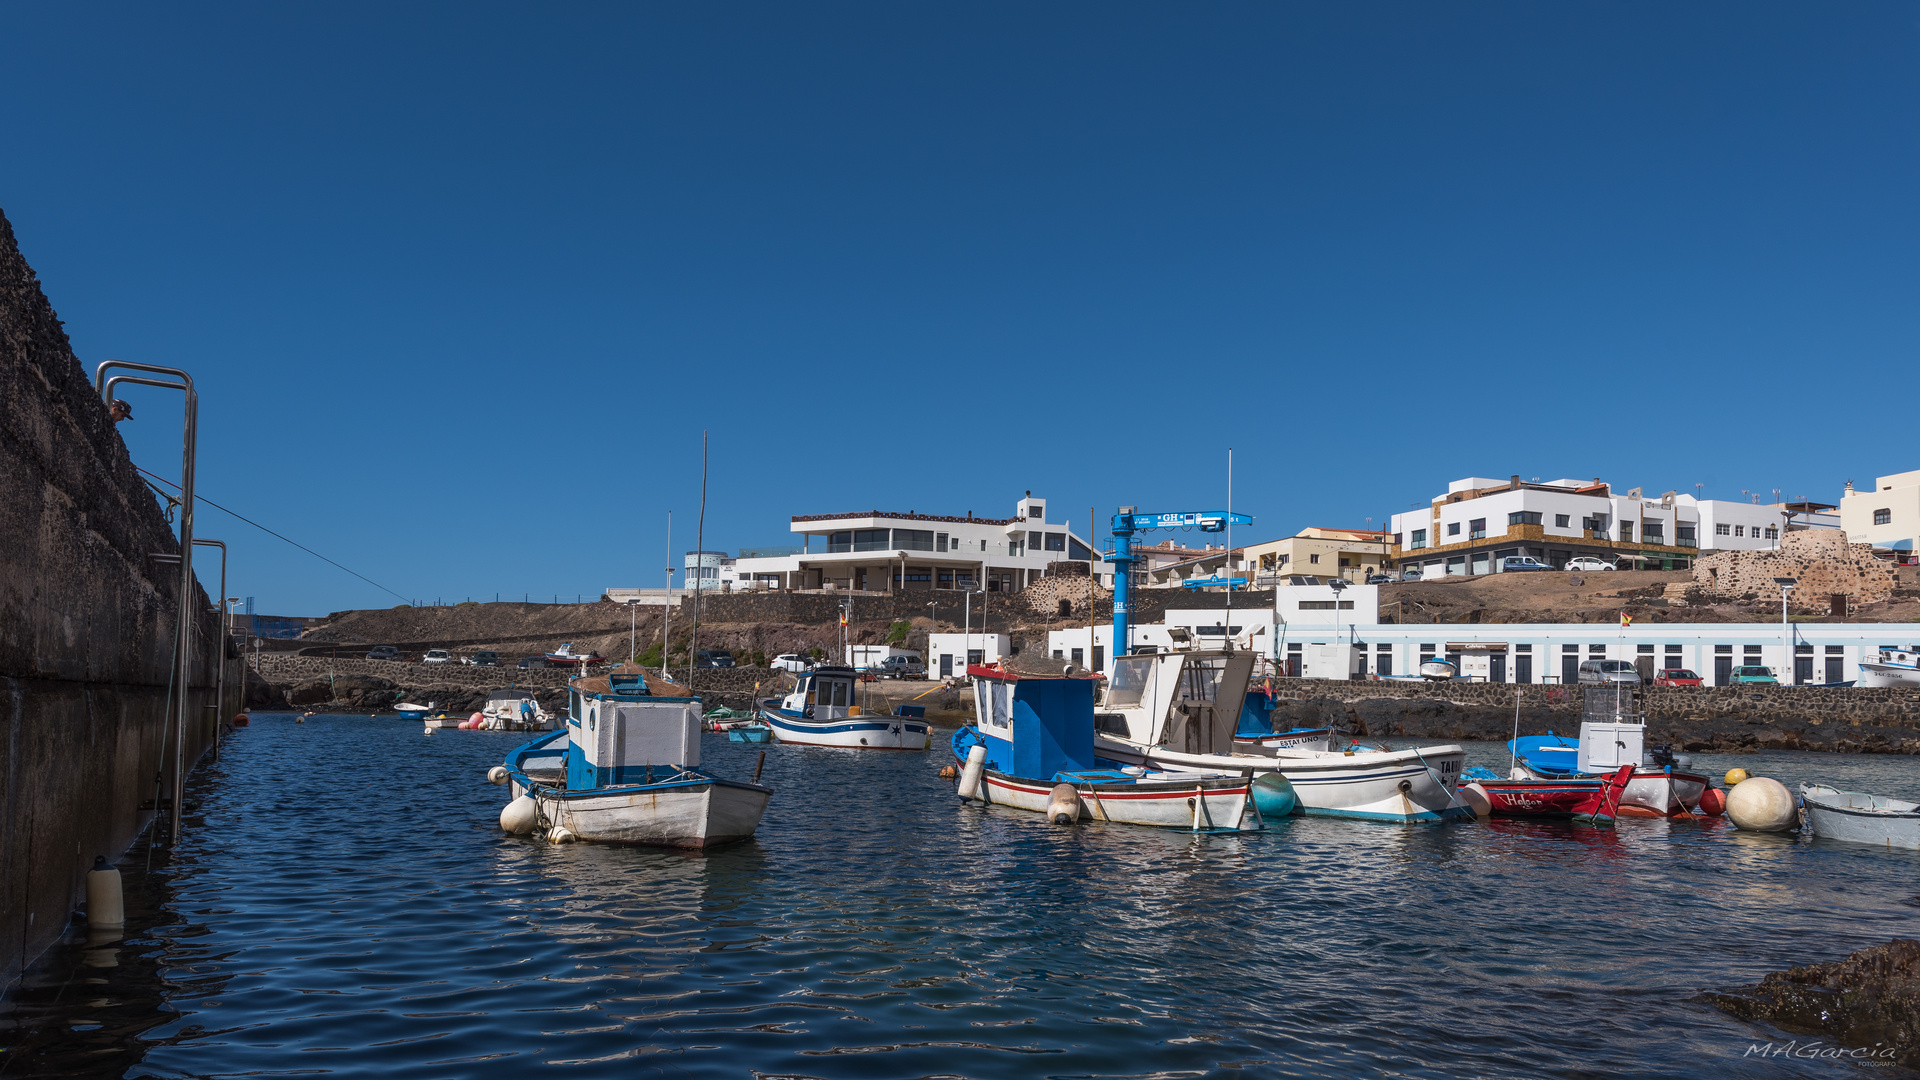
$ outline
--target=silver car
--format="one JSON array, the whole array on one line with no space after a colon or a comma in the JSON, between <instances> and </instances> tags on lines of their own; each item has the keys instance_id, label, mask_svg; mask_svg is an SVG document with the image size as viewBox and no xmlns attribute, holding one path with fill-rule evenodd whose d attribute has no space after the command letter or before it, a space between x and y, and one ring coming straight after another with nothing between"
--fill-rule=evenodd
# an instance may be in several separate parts
<instances>
[{"instance_id":1,"label":"silver car","mask_svg":"<svg viewBox=\"0 0 1920 1080\"><path fill-rule=\"evenodd\" d=\"M1640 685L1642 680L1637 667L1630 662L1614 660L1589 660L1580 664L1578 671L1578 682L1582 685L1611 685L1615 684Z\"/></svg>"}]
</instances>

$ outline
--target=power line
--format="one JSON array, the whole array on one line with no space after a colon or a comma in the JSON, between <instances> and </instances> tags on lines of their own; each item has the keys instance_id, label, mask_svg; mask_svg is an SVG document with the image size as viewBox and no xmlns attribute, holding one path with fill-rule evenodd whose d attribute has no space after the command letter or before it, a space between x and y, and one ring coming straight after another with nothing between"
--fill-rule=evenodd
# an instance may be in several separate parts
<instances>
[{"instance_id":1,"label":"power line","mask_svg":"<svg viewBox=\"0 0 1920 1080\"><path fill-rule=\"evenodd\" d=\"M412 603L410 599L379 583L269 528L196 493L196 501L203 502L292 545L400 599L406 603ZM136 465L138 471L178 491L180 486Z\"/></svg>"}]
</instances>

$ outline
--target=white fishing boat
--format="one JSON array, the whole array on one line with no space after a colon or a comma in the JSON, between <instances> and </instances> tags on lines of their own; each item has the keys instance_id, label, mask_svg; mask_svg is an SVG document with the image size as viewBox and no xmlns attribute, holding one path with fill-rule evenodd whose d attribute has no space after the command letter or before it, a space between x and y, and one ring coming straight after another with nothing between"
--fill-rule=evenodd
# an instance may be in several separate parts
<instances>
[{"instance_id":1,"label":"white fishing boat","mask_svg":"<svg viewBox=\"0 0 1920 1080\"><path fill-rule=\"evenodd\" d=\"M1856 684L1863 687L1920 687L1920 646L1906 646L1880 646L1875 661L1862 661L1858 666L1860 674Z\"/></svg>"},{"instance_id":2,"label":"white fishing boat","mask_svg":"<svg viewBox=\"0 0 1920 1080\"><path fill-rule=\"evenodd\" d=\"M1816 837L1911 850L1920 850L1920 804L1857 792L1842 791L1829 786L1803 783L1800 787L1805 830Z\"/></svg>"},{"instance_id":3,"label":"white fishing boat","mask_svg":"<svg viewBox=\"0 0 1920 1080\"><path fill-rule=\"evenodd\" d=\"M781 743L861 749L925 750L929 742L929 726L924 719L907 716L868 715L856 701L857 675L851 667L819 667L798 676L795 688L781 698L765 699L757 704L760 717L772 731L774 739Z\"/></svg>"},{"instance_id":4,"label":"white fishing boat","mask_svg":"<svg viewBox=\"0 0 1920 1080\"><path fill-rule=\"evenodd\" d=\"M1631 762L1636 768L1621 797L1618 814L1630 817L1676 817L1690 815L1711 782L1706 775L1692 771L1691 757L1645 747L1645 720L1635 688L1625 683L1585 687L1579 739L1549 732L1543 736L1517 736L1507 744L1514 758L1511 780L1599 780Z\"/></svg>"},{"instance_id":5,"label":"white fishing boat","mask_svg":"<svg viewBox=\"0 0 1920 1080\"><path fill-rule=\"evenodd\" d=\"M1259 830L1265 826L1250 770L1234 776L1163 772L1139 767L1103 768L1096 760L1093 736L1094 680L1049 672L1012 671L1002 666L975 666L968 668L974 678L976 721L953 735L951 748L963 768L959 790L963 799L1045 814L1062 824L1093 822L1157 826L1201 832ZM1290 793L1283 789L1262 795L1285 798L1285 807L1273 807L1281 815L1293 811Z\"/></svg>"},{"instance_id":6,"label":"white fishing boat","mask_svg":"<svg viewBox=\"0 0 1920 1080\"><path fill-rule=\"evenodd\" d=\"M1095 748L1099 757L1118 764L1179 773L1279 773L1290 783L1304 814L1405 822L1473 819L1473 812L1456 794L1466 752L1458 745L1392 750L1355 745L1339 751L1235 741L1234 733L1254 660L1251 652L1195 651L1115 657L1109 689L1095 716Z\"/></svg>"},{"instance_id":7,"label":"white fishing boat","mask_svg":"<svg viewBox=\"0 0 1920 1080\"><path fill-rule=\"evenodd\" d=\"M552 730L557 727L557 719L540 705L532 691L511 688L492 691L480 711L483 717L482 726L488 730Z\"/></svg>"},{"instance_id":8,"label":"white fishing boat","mask_svg":"<svg viewBox=\"0 0 1920 1080\"><path fill-rule=\"evenodd\" d=\"M517 834L543 833L551 840L700 849L747 838L755 831L772 792L759 784L720 778L700 770L701 703L683 688L661 680L650 687L642 669L626 665L614 674L570 680L569 710L565 727L515 749L493 776L510 786L513 798L502 814L501 827Z\"/></svg>"}]
</instances>

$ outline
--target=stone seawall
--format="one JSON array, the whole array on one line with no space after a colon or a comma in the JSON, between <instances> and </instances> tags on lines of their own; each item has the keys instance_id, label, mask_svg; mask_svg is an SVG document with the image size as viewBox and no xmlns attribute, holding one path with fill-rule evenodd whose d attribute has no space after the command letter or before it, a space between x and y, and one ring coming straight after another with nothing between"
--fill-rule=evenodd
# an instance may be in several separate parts
<instances>
[{"instance_id":1,"label":"stone seawall","mask_svg":"<svg viewBox=\"0 0 1920 1080\"><path fill-rule=\"evenodd\" d=\"M117 859L151 819L155 775L172 759L174 746L163 741L179 588L178 570L152 557L179 554L171 526L137 472L51 306L17 247L9 222L0 214L0 431L0 895L0 989L13 983L23 966L63 934L95 855ZM230 660L230 701L213 702L216 660L226 648L209 598L197 589L192 601L206 614L190 646L197 660L188 693L187 761L195 761L211 740L218 718L238 710L240 666ZM139 394L141 422L178 430L181 399L153 391Z\"/></svg>"},{"instance_id":2,"label":"stone seawall","mask_svg":"<svg viewBox=\"0 0 1920 1080\"><path fill-rule=\"evenodd\" d=\"M261 710L300 709L363 711L390 711L394 704L405 701L456 713L478 709L491 691L512 687L531 689L544 706L553 711L564 704L567 682L576 673L568 669L414 663L263 653L247 662L268 686L268 694L255 703ZM765 668L701 669L694 677L695 690L707 703L741 707L750 701L756 683L769 690L781 684L781 674ZM688 673L676 667L675 677L684 684Z\"/></svg>"},{"instance_id":3,"label":"stone seawall","mask_svg":"<svg viewBox=\"0 0 1920 1080\"><path fill-rule=\"evenodd\" d=\"M1646 687L1642 692L1651 741L1694 751L1764 749L1920 753L1920 689L1739 686L1687 688ZM1578 733L1582 688L1478 683L1438 683L1288 679L1275 682L1281 719L1306 727L1328 723L1372 737L1407 736L1504 741L1512 736L1517 698L1521 734Z\"/></svg>"}]
</instances>

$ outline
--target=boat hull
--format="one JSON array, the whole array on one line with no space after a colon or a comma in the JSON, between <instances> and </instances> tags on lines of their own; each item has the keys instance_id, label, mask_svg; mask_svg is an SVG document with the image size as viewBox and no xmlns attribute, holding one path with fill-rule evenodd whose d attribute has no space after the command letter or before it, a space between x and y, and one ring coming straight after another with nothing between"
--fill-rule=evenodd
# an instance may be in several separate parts
<instances>
[{"instance_id":1,"label":"boat hull","mask_svg":"<svg viewBox=\"0 0 1920 1080\"><path fill-rule=\"evenodd\" d=\"M1407 823L1473 819L1473 811L1458 799L1454 790L1464 765L1464 749L1450 745L1409 750L1347 754L1279 751L1275 756L1188 754L1097 736L1094 751L1102 759L1169 772L1200 773L1278 772L1292 783L1302 814Z\"/></svg>"},{"instance_id":2,"label":"boat hull","mask_svg":"<svg viewBox=\"0 0 1920 1080\"><path fill-rule=\"evenodd\" d=\"M1863 662L1858 665L1860 673L1856 683L1862 687L1887 688L1908 687L1920 687L1920 668L1871 662Z\"/></svg>"},{"instance_id":3,"label":"boat hull","mask_svg":"<svg viewBox=\"0 0 1920 1080\"><path fill-rule=\"evenodd\" d=\"M771 730L775 741L788 744L860 749L925 750L929 744L929 727L925 721L893 716L848 716L819 721L763 706L759 710L760 718Z\"/></svg>"},{"instance_id":4,"label":"boat hull","mask_svg":"<svg viewBox=\"0 0 1920 1080\"><path fill-rule=\"evenodd\" d=\"M1597 824L1610 824L1619 813L1625 790L1631 779L1630 766L1624 766L1611 777L1591 778L1482 780L1474 782L1487 796L1492 816L1551 818L1562 818Z\"/></svg>"},{"instance_id":5,"label":"boat hull","mask_svg":"<svg viewBox=\"0 0 1920 1080\"><path fill-rule=\"evenodd\" d=\"M1703 775L1671 770L1656 766L1641 766L1628 783L1622 796L1619 810L1620 816L1641 817L1670 817L1687 815L1695 808L1711 781ZM1545 772L1522 765L1523 779L1538 781L1553 781L1560 780L1597 782L1601 777Z\"/></svg>"},{"instance_id":6,"label":"boat hull","mask_svg":"<svg viewBox=\"0 0 1920 1080\"><path fill-rule=\"evenodd\" d=\"M516 783L516 793L532 794L548 824L566 829L580 840L602 844L699 849L745 840L753 835L769 800L772 790L756 785L716 779L671 784L569 791L537 786L530 791Z\"/></svg>"},{"instance_id":7,"label":"boat hull","mask_svg":"<svg viewBox=\"0 0 1920 1080\"><path fill-rule=\"evenodd\" d=\"M1913 804L1804 784L1800 787L1806 830L1816 837L1894 849L1920 850L1920 810L1894 809L1888 805L1910 808Z\"/></svg>"},{"instance_id":8,"label":"boat hull","mask_svg":"<svg viewBox=\"0 0 1920 1080\"><path fill-rule=\"evenodd\" d=\"M1236 831L1253 829L1257 816L1249 810L1250 784L1246 779L1195 778L1191 780L1145 780L1129 783L1074 783L1081 800L1081 820L1205 831ZM1013 777L989 770L983 773L981 789L988 803L1039 813L1047 812L1055 782Z\"/></svg>"}]
</instances>

